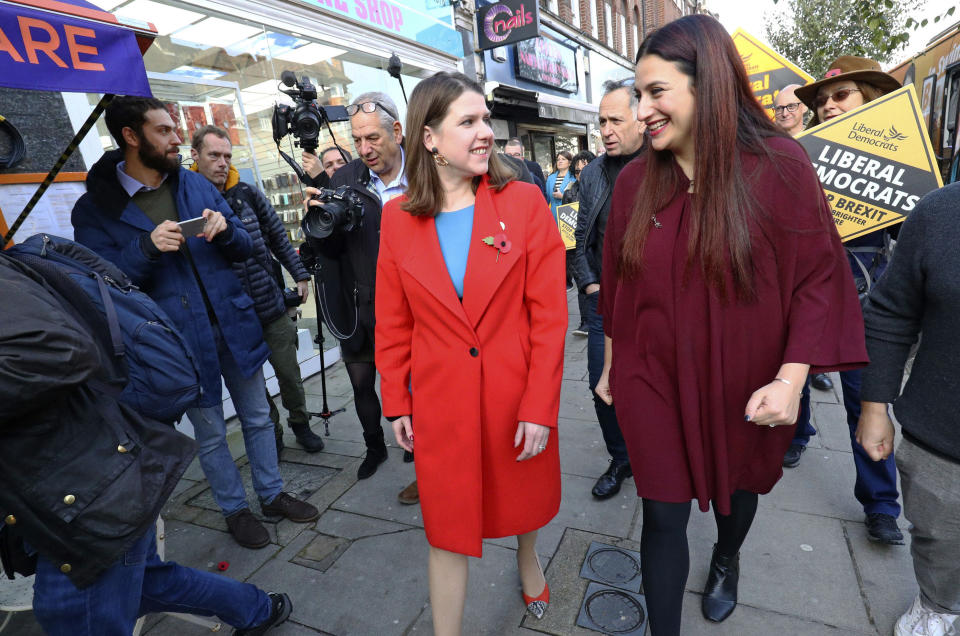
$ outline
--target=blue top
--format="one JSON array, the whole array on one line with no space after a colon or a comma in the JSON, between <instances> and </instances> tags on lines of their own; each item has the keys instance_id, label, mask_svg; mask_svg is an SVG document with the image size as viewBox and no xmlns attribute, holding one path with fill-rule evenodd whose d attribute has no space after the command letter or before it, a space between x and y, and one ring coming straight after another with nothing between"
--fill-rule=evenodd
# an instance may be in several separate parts
<instances>
[{"instance_id":1,"label":"blue top","mask_svg":"<svg viewBox=\"0 0 960 636\"><path fill-rule=\"evenodd\" d=\"M441 249L449 275L459 298L463 299L463 288L472 231L474 212L474 205L459 210L439 213L435 218L435 225Z\"/></svg>"}]
</instances>

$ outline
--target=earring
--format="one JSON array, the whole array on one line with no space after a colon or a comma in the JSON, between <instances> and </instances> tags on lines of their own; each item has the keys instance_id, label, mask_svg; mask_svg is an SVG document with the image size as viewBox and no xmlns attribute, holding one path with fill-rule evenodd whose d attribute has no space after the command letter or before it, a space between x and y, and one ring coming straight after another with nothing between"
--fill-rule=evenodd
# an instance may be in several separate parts
<instances>
[{"instance_id":1,"label":"earring","mask_svg":"<svg viewBox=\"0 0 960 636\"><path fill-rule=\"evenodd\" d=\"M431 151L434 160L437 166L445 166L449 165L449 161L441 154L439 152L437 147L433 147Z\"/></svg>"}]
</instances>

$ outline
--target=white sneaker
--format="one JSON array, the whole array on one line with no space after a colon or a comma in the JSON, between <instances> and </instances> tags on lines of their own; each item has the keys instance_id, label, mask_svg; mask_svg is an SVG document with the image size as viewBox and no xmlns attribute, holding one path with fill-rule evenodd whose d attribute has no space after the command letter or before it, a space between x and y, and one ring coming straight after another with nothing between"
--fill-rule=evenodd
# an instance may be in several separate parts
<instances>
[{"instance_id":1,"label":"white sneaker","mask_svg":"<svg viewBox=\"0 0 960 636\"><path fill-rule=\"evenodd\" d=\"M894 636L954 636L958 634L956 623L958 616L953 614L938 613L925 607L922 603L918 594L909 610L899 618L895 626Z\"/></svg>"}]
</instances>

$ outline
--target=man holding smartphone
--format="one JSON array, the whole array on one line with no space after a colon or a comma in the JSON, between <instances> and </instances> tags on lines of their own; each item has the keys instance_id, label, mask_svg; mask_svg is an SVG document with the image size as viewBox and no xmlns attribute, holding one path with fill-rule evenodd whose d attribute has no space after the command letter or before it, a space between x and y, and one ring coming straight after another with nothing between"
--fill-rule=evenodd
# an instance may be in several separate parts
<instances>
[{"instance_id":1,"label":"man holding smartphone","mask_svg":"<svg viewBox=\"0 0 960 636\"><path fill-rule=\"evenodd\" d=\"M153 298L178 326L199 362L202 394L197 406L186 411L195 431L200 462L232 536L240 545L250 548L265 547L270 541L269 533L249 509L241 477L227 445L221 394L222 375L240 418L253 481L263 514L305 523L319 517L318 509L284 492L261 369L269 354L251 298L244 291L231 266L251 256L252 239L220 193L207 179L179 166L180 134L162 102L152 98L116 97L106 109L105 121L120 150L106 152L87 174L87 192L77 201L72 216L76 240L119 266L145 292ZM178 222L198 216L206 218L202 235L185 237Z\"/></svg>"}]
</instances>

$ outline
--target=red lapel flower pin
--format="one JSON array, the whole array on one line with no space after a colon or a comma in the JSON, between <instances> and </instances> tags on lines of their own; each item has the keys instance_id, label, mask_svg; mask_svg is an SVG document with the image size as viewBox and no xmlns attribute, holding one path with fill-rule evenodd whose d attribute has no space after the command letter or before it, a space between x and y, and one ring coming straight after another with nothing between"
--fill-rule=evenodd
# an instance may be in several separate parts
<instances>
[{"instance_id":1,"label":"red lapel flower pin","mask_svg":"<svg viewBox=\"0 0 960 636\"><path fill-rule=\"evenodd\" d=\"M500 254L506 254L510 251L512 244L505 233L501 232L493 236L489 236L482 239L482 242L487 245L495 247L498 250L497 257L498 262Z\"/></svg>"}]
</instances>

